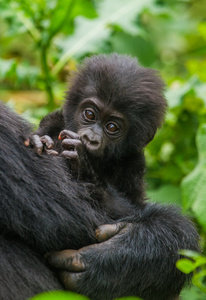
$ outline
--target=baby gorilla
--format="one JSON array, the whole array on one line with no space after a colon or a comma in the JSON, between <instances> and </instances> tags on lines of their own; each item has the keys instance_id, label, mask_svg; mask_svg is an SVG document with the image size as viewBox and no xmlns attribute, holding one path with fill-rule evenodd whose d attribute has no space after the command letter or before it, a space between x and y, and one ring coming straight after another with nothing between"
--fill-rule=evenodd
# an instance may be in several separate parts
<instances>
[{"instance_id":1,"label":"baby gorilla","mask_svg":"<svg viewBox=\"0 0 206 300\"><path fill-rule=\"evenodd\" d=\"M144 201L144 184L143 179L145 168L143 149L153 138L157 129L162 123L166 107L166 103L163 94L163 83L154 70L140 67L135 60L127 56L113 54L108 56L104 55L94 56L86 60L72 81L63 109L48 115L42 120L33 140L37 152L41 153L44 143L49 148L53 148L50 152L61 155L68 159L69 169L78 180L104 185L109 185L128 199L131 203L142 205Z\"/></svg>"}]
</instances>

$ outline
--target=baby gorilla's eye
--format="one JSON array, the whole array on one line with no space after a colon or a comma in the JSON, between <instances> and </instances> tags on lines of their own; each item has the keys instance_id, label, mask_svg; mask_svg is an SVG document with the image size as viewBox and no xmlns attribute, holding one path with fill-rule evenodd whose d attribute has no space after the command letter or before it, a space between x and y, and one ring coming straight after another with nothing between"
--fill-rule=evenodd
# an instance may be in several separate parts
<instances>
[{"instance_id":1,"label":"baby gorilla's eye","mask_svg":"<svg viewBox=\"0 0 206 300\"><path fill-rule=\"evenodd\" d=\"M117 125L113 123L108 123L106 126L106 128L107 132L111 134L116 133L119 129Z\"/></svg>"},{"instance_id":2,"label":"baby gorilla's eye","mask_svg":"<svg viewBox=\"0 0 206 300\"><path fill-rule=\"evenodd\" d=\"M84 116L86 120L95 120L95 115L93 111L92 110L88 110L88 109L84 111Z\"/></svg>"}]
</instances>

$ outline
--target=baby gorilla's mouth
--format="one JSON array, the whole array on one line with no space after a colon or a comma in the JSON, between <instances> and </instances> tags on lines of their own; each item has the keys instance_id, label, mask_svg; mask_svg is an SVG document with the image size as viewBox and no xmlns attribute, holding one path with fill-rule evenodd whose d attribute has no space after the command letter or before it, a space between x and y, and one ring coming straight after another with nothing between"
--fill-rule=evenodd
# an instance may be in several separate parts
<instances>
[{"instance_id":1,"label":"baby gorilla's mouth","mask_svg":"<svg viewBox=\"0 0 206 300\"><path fill-rule=\"evenodd\" d=\"M101 148L101 144L97 142L92 142L87 140L81 139L83 145L87 153L89 154L89 153L93 155L93 156L100 157L102 156L103 152Z\"/></svg>"},{"instance_id":2,"label":"baby gorilla's mouth","mask_svg":"<svg viewBox=\"0 0 206 300\"><path fill-rule=\"evenodd\" d=\"M87 141L83 141L83 144L88 151L90 152L94 152L99 151L100 147L99 143L91 142Z\"/></svg>"}]
</instances>

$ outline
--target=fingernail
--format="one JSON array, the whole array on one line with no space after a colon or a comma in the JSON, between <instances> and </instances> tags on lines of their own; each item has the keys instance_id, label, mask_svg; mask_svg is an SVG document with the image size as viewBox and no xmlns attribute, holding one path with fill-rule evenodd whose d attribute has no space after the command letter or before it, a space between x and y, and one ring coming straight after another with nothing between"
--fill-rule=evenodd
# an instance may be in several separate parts
<instances>
[{"instance_id":1,"label":"fingernail","mask_svg":"<svg viewBox=\"0 0 206 300\"><path fill-rule=\"evenodd\" d=\"M24 144L25 146L29 146L30 142L30 140L28 139L24 141Z\"/></svg>"}]
</instances>

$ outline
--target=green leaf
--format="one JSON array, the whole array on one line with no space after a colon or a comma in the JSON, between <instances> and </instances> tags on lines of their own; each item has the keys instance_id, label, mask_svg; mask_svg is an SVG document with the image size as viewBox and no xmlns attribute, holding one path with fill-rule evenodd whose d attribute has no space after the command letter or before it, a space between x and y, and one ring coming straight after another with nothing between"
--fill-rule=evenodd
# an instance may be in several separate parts
<instances>
[{"instance_id":1,"label":"green leaf","mask_svg":"<svg viewBox=\"0 0 206 300\"><path fill-rule=\"evenodd\" d=\"M61 30L63 29L64 33L71 33L73 30L73 23L74 19L78 16L83 16L87 18L93 18L97 17L97 14L91 1L89 0L75 0L77 1L69 0L71 1L66 0L56 1L56 6L53 10L53 12L49 18L50 22L50 26L49 30L52 36L53 36Z\"/></svg>"},{"instance_id":2,"label":"green leaf","mask_svg":"<svg viewBox=\"0 0 206 300\"><path fill-rule=\"evenodd\" d=\"M181 184L182 194L183 205L184 209L191 209L201 225L206 231L206 188L205 190L206 184L206 124L202 124L197 132L196 141L198 152L198 163L193 171L187 176L183 180Z\"/></svg>"},{"instance_id":3,"label":"green leaf","mask_svg":"<svg viewBox=\"0 0 206 300\"><path fill-rule=\"evenodd\" d=\"M196 76L192 76L185 84L181 85L178 83L172 85L170 89L166 92L166 98L168 102L169 107L172 108L182 105L183 101L183 96L187 93L192 90L194 86L197 82L197 78Z\"/></svg>"},{"instance_id":4,"label":"green leaf","mask_svg":"<svg viewBox=\"0 0 206 300\"><path fill-rule=\"evenodd\" d=\"M3 79L9 76L9 75L14 73L16 69L16 61L13 59L7 59L9 60L4 59L0 59L0 79Z\"/></svg>"},{"instance_id":5,"label":"green leaf","mask_svg":"<svg viewBox=\"0 0 206 300\"><path fill-rule=\"evenodd\" d=\"M199 98L203 100L205 106L206 108L206 84L200 83L202 84L198 84L195 88L196 96ZM205 66L204 71L205 77L206 75L205 69L206 67L206 63Z\"/></svg>"},{"instance_id":6,"label":"green leaf","mask_svg":"<svg viewBox=\"0 0 206 300\"><path fill-rule=\"evenodd\" d=\"M198 30L201 36L206 40L206 22L201 22L198 27Z\"/></svg>"},{"instance_id":7,"label":"green leaf","mask_svg":"<svg viewBox=\"0 0 206 300\"><path fill-rule=\"evenodd\" d=\"M181 271L186 274L188 274L195 270L196 268L195 263L188 259L184 258L183 259L179 259L176 263L176 267Z\"/></svg>"},{"instance_id":8,"label":"green leaf","mask_svg":"<svg viewBox=\"0 0 206 300\"><path fill-rule=\"evenodd\" d=\"M138 57L140 63L144 65L145 66L149 66L153 63L155 58L155 54L154 47L151 42L145 39L141 36L136 36L129 34L125 32L116 32L112 37L111 42L112 50L121 54L126 54Z\"/></svg>"},{"instance_id":9,"label":"green leaf","mask_svg":"<svg viewBox=\"0 0 206 300\"><path fill-rule=\"evenodd\" d=\"M134 28L136 28L135 34L139 33L138 27L134 26L135 18L144 8L150 6L153 0L138 1L134 0L129 0L125 2L124 0L105 0L98 3L97 10L99 17L93 20L86 19L82 17L78 17L75 19L76 27L75 33L70 37L62 42L58 40L58 46L63 49L63 55L59 61L56 65L53 70L53 74L57 74L62 68L68 60L70 58L74 56L76 57L80 57L84 54L90 52L95 52L99 49L100 45L105 39L109 37L111 30L111 24L115 24L124 27L124 29L130 33L134 34ZM130 30L132 26L133 30Z\"/></svg>"},{"instance_id":10,"label":"green leaf","mask_svg":"<svg viewBox=\"0 0 206 300\"><path fill-rule=\"evenodd\" d=\"M72 17L75 18L75 17L80 15L84 16L88 18L93 18L97 17L97 13L94 7L93 1L89 0L77 0L79 1L75 1L75 3L75 5L72 11ZM64 0L64 2L68 3L68 0ZM69 0L72 1L74 2L74 1L73 0Z\"/></svg>"},{"instance_id":11,"label":"green leaf","mask_svg":"<svg viewBox=\"0 0 206 300\"><path fill-rule=\"evenodd\" d=\"M206 266L206 257L199 253L194 251L188 250L182 250L178 252L180 253L180 254L190 258L193 259L195 265L195 269L197 269L197 268L202 266Z\"/></svg>"},{"instance_id":12,"label":"green leaf","mask_svg":"<svg viewBox=\"0 0 206 300\"><path fill-rule=\"evenodd\" d=\"M86 297L81 295L69 292L56 291L52 291L50 292L46 292L38 295L34 297L30 298L30 300L88 300L90 299ZM130 297L126 297L115 299L118 300L141 300L141 298L136 297L132 296Z\"/></svg>"},{"instance_id":13,"label":"green leaf","mask_svg":"<svg viewBox=\"0 0 206 300\"><path fill-rule=\"evenodd\" d=\"M194 273L193 280L193 284L200 288L205 294L206 292L206 286L205 282L206 274L206 269L202 270L198 272L195 275Z\"/></svg>"},{"instance_id":14,"label":"green leaf","mask_svg":"<svg viewBox=\"0 0 206 300\"><path fill-rule=\"evenodd\" d=\"M50 292L46 292L38 295L34 297L30 298L30 300L86 300L90 299L86 297L81 295L69 292L56 291L52 291Z\"/></svg>"},{"instance_id":15,"label":"green leaf","mask_svg":"<svg viewBox=\"0 0 206 300\"><path fill-rule=\"evenodd\" d=\"M181 293L181 300L205 300L205 293L204 293L199 289L195 286L190 286L192 287L188 287L184 289L183 290Z\"/></svg>"},{"instance_id":16,"label":"green leaf","mask_svg":"<svg viewBox=\"0 0 206 300\"><path fill-rule=\"evenodd\" d=\"M188 257L194 259L196 259L200 257L203 257L201 254L195 251L189 250L180 250L179 252L180 254Z\"/></svg>"},{"instance_id":17,"label":"green leaf","mask_svg":"<svg viewBox=\"0 0 206 300\"><path fill-rule=\"evenodd\" d=\"M148 195L150 200L153 202L164 204L166 203L169 204L175 204L179 206L180 206L181 199L180 188L174 185L170 184L167 184L163 185L159 188L155 190L149 190L147 191L147 195Z\"/></svg>"}]
</instances>

